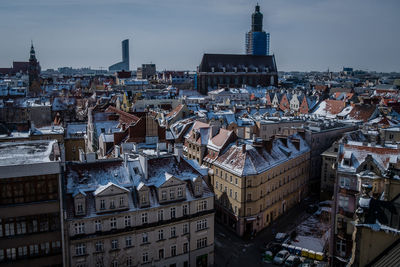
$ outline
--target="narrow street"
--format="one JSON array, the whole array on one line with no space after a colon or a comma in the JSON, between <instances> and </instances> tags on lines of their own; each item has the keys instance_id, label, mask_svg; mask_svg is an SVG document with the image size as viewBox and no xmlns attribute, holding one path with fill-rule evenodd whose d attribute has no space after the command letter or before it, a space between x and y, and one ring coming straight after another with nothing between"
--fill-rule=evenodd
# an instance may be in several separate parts
<instances>
[{"instance_id":1,"label":"narrow street","mask_svg":"<svg viewBox=\"0 0 400 267\"><path fill-rule=\"evenodd\" d=\"M248 240L240 238L235 234L218 223L215 224L215 266L221 267L224 266L274 266L273 264L269 264L261 262L261 255L263 251L261 249L262 245L273 240L274 236L277 232L289 232L304 220L311 215L305 212L305 204L299 204L274 222L269 227L258 233L254 239L250 239Z\"/></svg>"}]
</instances>

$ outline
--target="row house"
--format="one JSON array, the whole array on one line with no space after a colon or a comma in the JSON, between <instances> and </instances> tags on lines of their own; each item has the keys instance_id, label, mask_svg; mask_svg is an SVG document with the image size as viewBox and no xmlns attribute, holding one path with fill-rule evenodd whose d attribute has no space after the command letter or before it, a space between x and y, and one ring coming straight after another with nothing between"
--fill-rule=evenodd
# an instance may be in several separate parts
<instances>
[{"instance_id":1,"label":"row house","mask_svg":"<svg viewBox=\"0 0 400 267\"><path fill-rule=\"evenodd\" d=\"M240 236L249 235L262 230L291 208L301 201L307 195L307 189L310 153L310 148L300 135L294 135L287 137L280 137L267 141L257 140L247 143L239 143L233 144L212 163L212 184L215 192L217 213L215 218Z\"/></svg>"},{"instance_id":2,"label":"row house","mask_svg":"<svg viewBox=\"0 0 400 267\"><path fill-rule=\"evenodd\" d=\"M387 191L388 179L393 179L394 174L399 175L400 163L400 148L396 145L389 145L383 146L366 142L349 141L349 142L339 144L337 162L337 174L334 192L334 204L332 218L332 225L330 251L330 255L332 255L335 266L343 266L349 262L352 251L352 237L354 230L353 220L361 190L361 184L368 184L371 188L371 195L375 198L386 200L391 199L389 189Z\"/></svg>"},{"instance_id":3,"label":"row house","mask_svg":"<svg viewBox=\"0 0 400 267\"><path fill-rule=\"evenodd\" d=\"M124 160L105 160L88 163L67 163L65 190L66 190L66 257L69 261L67 266L168 266L175 267L198 266L212 266L214 261L214 220L213 193L204 181L202 175L193 168L181 157L162 151L144 150L138 154L132 155Z\"/></svg>"},{"instance_id":4,"label":"row house","mask_svg":"<svg viewBox=\"0 0 400 267\"><path fill-rule=\"evenodd\" d=\"M285 92L267 92L266 97L266 104L282 111L286 111L298 114L308 114L316 105L318 101L318 97L311 96L307 96L300 92L293 93Z\"/></svg>"}]
</instances>

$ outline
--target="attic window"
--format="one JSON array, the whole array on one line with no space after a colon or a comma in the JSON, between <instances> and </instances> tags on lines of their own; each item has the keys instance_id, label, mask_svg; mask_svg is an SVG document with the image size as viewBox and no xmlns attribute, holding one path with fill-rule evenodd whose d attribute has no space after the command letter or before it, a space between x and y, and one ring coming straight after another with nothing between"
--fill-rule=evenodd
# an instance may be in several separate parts
<instances>
[{"instance_id":1,"label":"attic window","mask_svg":"<svg viewBox=\"0 0 400 267\"><path fill-rule=\"evenodd\" d=\"M344 165L346 165L350 166L350 160L349 159L345 159L344 161Z\"/></svg>"}]
</instances>

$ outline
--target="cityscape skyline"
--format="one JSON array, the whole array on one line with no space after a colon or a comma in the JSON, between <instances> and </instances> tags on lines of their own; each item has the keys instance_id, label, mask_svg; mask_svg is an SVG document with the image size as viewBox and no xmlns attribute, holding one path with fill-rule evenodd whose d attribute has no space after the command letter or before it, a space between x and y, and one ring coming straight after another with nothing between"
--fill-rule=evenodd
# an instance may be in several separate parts
<instances>
[{"instance_id":1,"label":"cityscape skyline","mask_svg":"<svg viewBox=\"0 0 400 267\"><path fill-rule=\"evenodd\" d=\"M43 69L63 67L63 66L101 68L105 69L120 57L120 40L131 39L131 68L135 69L143 63L154 62L158 69L180 69L195 70L204 53L237 53L244 54L243 35L251 25L250 16L257 1L223 1L202 3L176 0L166 3L159 1L116 1L112 6L106 1L97 1L87 0L78 6L78 1L41 1L33 3L23 0L19 1L3 1L0 5L0 22L7 27L0 29L0 34L8 37L3 39L3 48L0 52L0 60L2 67L10 66L13 61L27 60L30 40L33 39L38 57ZM337 71L346 65L358 69L388 72L398 70L400 65L396 45L400 38L397 34L396 27L400 22L400 18L396 14L400 6L398 2L390 0L379 2L371 0L346 2L342 1L321 1L310 0L299 3L293 1L258 1L264 14L264 28L274 36L270 52L276 56L279 70L293 71L330 70Z\"/></svg>"}]
</instances>

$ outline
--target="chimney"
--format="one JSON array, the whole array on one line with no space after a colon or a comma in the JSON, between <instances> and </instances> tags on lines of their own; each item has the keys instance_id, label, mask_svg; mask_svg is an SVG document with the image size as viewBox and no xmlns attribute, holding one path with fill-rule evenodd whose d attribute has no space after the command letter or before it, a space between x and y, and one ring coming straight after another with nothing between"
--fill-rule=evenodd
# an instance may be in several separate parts
<instances>
[{"instance_id":1,"label":"chimney","mask_svg":"<svg viewBox=\"0 0 400 267\"><path fill-rule=\"evenodd\" d=\"M117 145L115 145L114 152L115 158L119 158L120 156L120 147Z\"/></svg>"},{"instance_id":2,"label":"chimney","mask_svg":"<svg viewBox=\"0 0 400 267\"><path fill-rule=\"evenodd\" d=\"M145 180L148 180L148 160L146 156L144 154L140 153L139 156L139 160L144 176Z\"/></svg>"},{"instance_id":3,"label":"chimney","mask_svg":"<svg viewBox=\"0 0 400 267\"><path fill-rule=\"evenodd\" d=\"M183 152L183 149L182 144L175 144L175 154L177 158L177 161L180 162Z\"/></svg>"},{"instance_id":4,"label":"chimney","mask_svg":"<svg viewBox=\"0 0 400 267\"><path fill-rule=\"evenodd\" d=\"M128 153L124 153L123 157L124 161L125 168L127 166L128 158Z\"/></svg>"}]
</instances>

